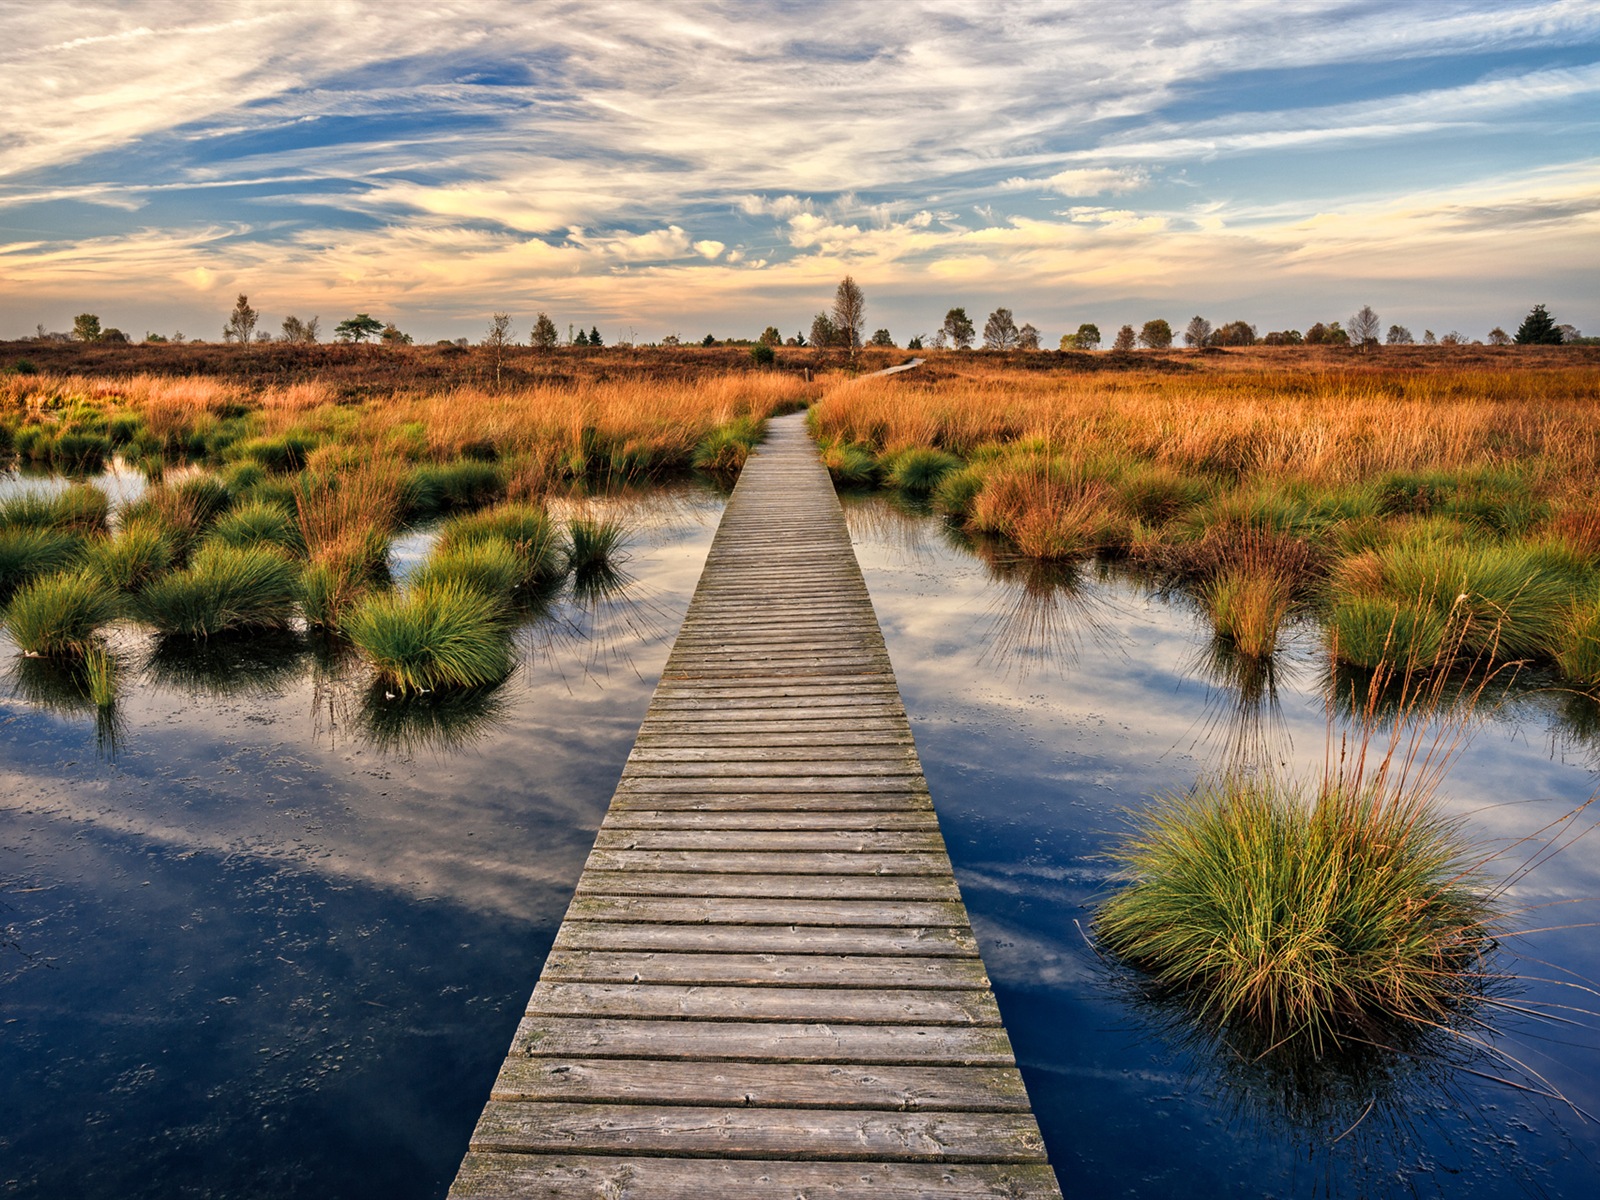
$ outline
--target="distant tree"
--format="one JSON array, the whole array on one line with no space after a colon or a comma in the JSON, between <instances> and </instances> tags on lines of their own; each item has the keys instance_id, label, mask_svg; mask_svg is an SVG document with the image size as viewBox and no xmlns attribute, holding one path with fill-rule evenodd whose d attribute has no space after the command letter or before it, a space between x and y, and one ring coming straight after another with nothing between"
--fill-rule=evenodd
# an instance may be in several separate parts
<instances>
[{"instance_id":1,"label":"distant tree","mask_svg":"<svg viewBox=\"0 0 1600 1200\"><path fill-rule=\"evenodd\" d=\"M861 289L850 276L846 275L837 286L831 316L841 343L853 354L862 342L866 301Z\"/></svg>"},{"instance_id":2,"label":"distant tree","mask_svg":"<svg viewBox=\"0 0 1600 1200\"><path fill-rule=\"evenodd\" d=\"M1174 334L1169 323L1164 319L1155 319L1145 322L1138 336L1139 344L1150 349L1169 349L1174 339Z\"/></svg>"},{"instance_id":3,"label":"distant tree","mask_svg":"<svg viewBox=\"0 0 1600 1200\"><path fill-rule=\"evenodd\" d=\"M1061 335L1058 347L1061 352L1072 351L1078 349L1078 335L1071 333Z\"/></svg>"},{"instance_id":4,"label":"distant tree","mask_svg":"<svg viewBox=\"0 0 1600 1200\"><path fill-rule=\"evenodd\" d=\"M1335 321L1329 324L1318 322L1312 325L1306 332L1304 340L1307 345L1348 345L1350 340L1349 335L1341 326L1339 322Z\"/></svg>"},{"instance_id":5,"label":"distant tree","mask_svg":"<svg viewBox=\"0 0 1600 1200\"><path fill-rule=\"evenodd\" d=\"M885 328L880 328L873 333L869 344L878 347L892 348L894 344L890 331Z\"/></svg>"},{"instance_id":6,"label":"distant tree","mask_svg":"<svg viewBox=\"0 0 1600 1200\"><path fill-rule=\"evenodd\" d=\"M759 341L750 347L750 355L753 363L757 366L772 366L776 359L776 354L773 346L765 342Z\"/></svg>"},{"instance_id":7,"label":"distant tree","mask_svg":"<svg viewBox=\"0 0 1600 1200\"><path fill-rule=\"evenodd\" d=\"M1368 305L1363 305L1350 319L1348 334L1352 343L1364 349L1378 344L1381 322L1376 312Z\"/></svg>"},{"instance_id":8,"label":"distant tree","mask_svg":"<svg viewBox=\"0 0 1600 1200\"><path fill-rule=\"evenodd\" d=\"M576 333L575 337L571 344L577 346L581 346L586 347L590 344L588 334L580 328Z\"/></svg>"},{"instance_id":9,"label":"distant tree","mask_svg":"<svg viewBox=\"0 0 1600 1200\"><path fill-rule=\"evenodd\" d=\"M831 316L825 312L819 312L814 316L809 333L809 343L816 348L831 347L839 343L839 332Z\"/></svg>"},{"instance_id":10,"label":"distant tree","mask_svg":"<svg viewBox=\"0 0 1600 1200\"><path fill-rule=\"evenodd\" d=\"M504 355L507 347L513 343L515 335L510 314L496 310L492 316L483 344L489 349L491 358L494 365L496 387L500 386Z\"/></svg>"},{"instance_id":11,"label":"distant tree","mask_svg":"<svg viewBox=\"0 0 1600 1200\"><path fill-rule=\"evenodd\" d=\"M392 321L383 326L379 335L383 343L387 345L408 345L413 343L412 336L401 331Z\"/></svg>"},{"instance_id":12,"label":"distant tree","mask_svg":"<svg viewBox=\"0 0 1600 1200\"><path fill-rule=\"evenodd\" d=\"M705 347L711 347L717 345L717 339L712 333L707 333L702 340L701 345Z\"/></svg>"},{"instance_id":13,"label":"distant tree","mask_svg":"<svg viewBox=\"0 0 1600 1200\"><path fill-rule=\"evenodd\" d=\"M763 332L758 340L758 344L774 347L782 344L782 336L776 327L769 325Z\"/></svg>"},{"instance_id":14,"label":"distant tree","mask_svg":"<svg viewBox=\"0 0 1600 1200\"><path fill-rule=\"evenodd\" d=\"M1437 344L1437 340L1436 336L1432 330L1424 330L1423 345L1433 345Z\"/></svg>"},{"instance_id":15,"label":"distant tree","mask_svg":"<svg viewBox=\"0 0 1600 1200\"><path fill-rule=\"evenodd\" d=\"M1082 323L1078 328L1075 336L1075 348L1082 350L1096 350L1100 345L1102 340L1101 333L1097 326L1092 323Z\"/></svg>"},{"instance_id":16,"label":"distant tree","mask_svg":"<svg viewBox=\"0 0 1600 1200\"><path fill-rule=\"evenodd\" d=\"M591 326L588 342L591 347L598 348L604 345L602 338L597 326Z\"/></svg>"},{"instance_id":17,"label":"distant tree","mask_svg":"<svg viewBox=\"0 0 1600 1200\"><path fill-rule=\"evenodd\" d=\"M1242 320L1226 323L1215 331L1210 338L1210 344L1220 346L1253 346L1257 339L1257 328Z\"/></svg>"},{"instance_id":18,"label":"distant tree","mask_svg":"<svg viewBox=\"0 0 1600 1200\"><path fill-rule=\"evenodd\" d=\"M1516 344L1561 344L1561 334L1558 326L1543 304L1537 304L1523 320L1515 336Z\"/></svg>"},{"instance_id":19,"label":"distant tree","mask_svg":"<svg viewBox=\"0 0 1600 1200\"><path fill-rule=\"evenodd\" d=\"M1112 351L1118 353L1129 353L1133 350L1138 339L1131 324L1125 324L1120 327L1111 347ZM1167 344L1170 345L1170 329Z\"/></svg>"},{"instance_id":20,"label":"distant tree","mask_svg":"<svg viewBox=\"0 0 1600 1200\"><path fill-rule=\"evenodd\" d=\"M339 323L335 328L335 335L340 341L361 343L374 336L380 334L384 327L382 323L365 313L358 313L353 317Z\"/></svg>"},{"instance_id":21,"label":"distant tree","mask_svg":"<svg viewBox=\"0 0 1600 1200\"><path fill-rule=\"evenodd\" d=\"M677 334L670 334L663 338L660 344L665 347L676 347L681 344L680 339Z\"/></svg>"},{"instance_id":22,"label":"distant tree","mask_svg":"<svg viewBox=\"0 0 1600 1200\"><path fill-rule=\"evenodd\" d=\"M543 351L550 351L558 345L559 333L553 322L545 312L540 311L537 315L530 334L530 346Z\"/></svg>"},{"instance_id":23,"label":"distant tree","mask_svg":"<svg viewBox=\"0 0 1600 1200\"><path fill-rule=\"evenodd\" d=\"M914 351L920 351L924 349L923 338L919 335L913 337L908 341L906 349Z\"/></svg>"},{"instance_id":24,"label":"distant tree","mask_svg":"<svg viewBox=\"0 0 1600 1200\"><path fill-rule=\"evenodd\" d=\"M1022 350L1037 351L1040 347L1040 333L1037 328L1030 323L1024 323L1018 330L1018 348Z\"/></svg>"},{"instance_id":25,"label":"distant tree","mask_svg":"<svg viewBox=\"0 0 1600 1200\"><path fill-rule=\"evenodd\" d=\"M1575 344L1583 341L1583 337L1580 331L1570 323L1562 323L1556 327L1561 335L1563 344Z\"/></svg>"},{"instance_id":26,"label":"distant tree","mask_svg":"<svg viewBox=\"0 0 1600 1200\"><path fill-rule=\"evenodd\" d=\"M251 342L259 317L258 311L251 307L245 294L239 294L235 305L223 329L224 342L235 342L246 345Z\"/></svg>"},{"instance_id":27,"label":"distant tree","mask_svg":"<svg viewBox=\"0 0 1600 1200\"><path fill-rule=\"evenodd\" d=\"M96 342L102 339L102 330L100 320L97 315L89 313L78 314L74 320L72 336L75 340L86 342Z\"/></svg>"},{"instance_id":28,"label":"distant tree","mask_svg":"<svg viewBox=\"0 0 1600 1200\"><path fill-rule=\"evenodd\" d=\"M989 350L1005 351L1016 348L1018 341L1018 331L1011 310L1000 306L988 316L984 330L984 349Z\"/></svg>"},{"instance_id":29,"label":"distant tree","mask_svg":"<svg viewBox=\"0 0 1600 1200\"><path fill-rule=\"evenodd\" d=\"M799 347L804 347L808 345L808 340L803 330L797 330L796 334L787 344L793 345Z\"/></svg>"},{"instance_id":30,"label":"distant tree","mask_svg":"<svg viewBox=\"0 0 1600 1200\"><path fill-rule=\"evenodd\" d=\"M257 331L254 337L254 341L258 344L269 344L274 340L269 330L262 329Z\"/></svg>"},{"instance_id":31,"label":"distant tree","mask_svg":"<svg viewBox=\"0 0 1600 1200\"><path fill-rule=\"evenodd\" d=\"M164 335L147 331L144 340L145 344L164 344L168 343L168 338Z\"/></svg>"},{"instance_id":32,"label":"distant tree","mask_svg":"<svg viewBox=\"0 0 1600 1200\"><path fill-rule=\"evenodd\" d=\"M1454 346L1464 344L1466 339L1457 331L1451 331L1439 337L1439 345Z\"/></svg>"},{"instance_id":33,"label":"distant tree","mask_svg":"<svg viewBox=\"0 0 1600 1200\"><path fill-rule=\"evenodd\" d=\"M1203 317L1196 315L1190 321L1186 327L1184 334L1185 344L1192 348L1204 347L1208 343L1212 330L1211 323Z\"/></svg>"},{"instance_id":34,"label":"distant tree","mask_svg":"<svg viewBox=\"0 0 1600 1200\"><path fill-rule=\"evenodd\" d=\"M1403 326L1395 324L1390 326L1386 336L1386 342L1390 345L1406 345L1413 344L1414 340L1410 330Z\"/></svg>"},{"instance_id":35,"label":"distant tree","mask_svg":"<svg viewBox=\"0 0 1600 1200\"><path fill-rule=\"evenodd\" d=\"M129 344L130 340L124 332L115 327L108 327L102 333L98 340L105 344Z\"/></svg>"},{"instance_id":36,"label":"distant tree","mask_svg":"<svg viewBox=\"0 0 1600 1200\"><path fill-rule=\"evenodd\" d=\"M1265 345L1272 346L1294 346L1301 345L1304 340L1300 331L1291 329L1289 330L1269 332L1262 340Z\"/></svg>"},{"instance_id":37,"label":"distant tree","mask_svg":"<svg viewBox=\"0 0 1600 1200\"><path fill-rule=\"evenodd\" d=\"M291 315L284 318L281 326L282 340L287 343L296 344L314 344L318 342L320 331L320 317L314 316L308 321L302 321L298 317Z\"/></svg>"},{"instance_id":38,"label":"distant tree","mask_svg":"<svg viewBox=\"0 0 1600 1200\"><path fill-rule=\"evenodd\" d=\"M940 333L957 349L964 350L972 346L975 336L975 326L961 306L947 311Z\"/></svg>"},{"instance_id":39,"label":"distant tree","mask_svg":"<svg viewBox=\"0 0 1600 1200\"><path fill-rule=\"evenodd\" d=\"M1495 346L1504 346L1512 343L1512 337L1502 328L1497 326L1488 333L1487 338L1488 344Z\"/></svg>"}]
</instances>

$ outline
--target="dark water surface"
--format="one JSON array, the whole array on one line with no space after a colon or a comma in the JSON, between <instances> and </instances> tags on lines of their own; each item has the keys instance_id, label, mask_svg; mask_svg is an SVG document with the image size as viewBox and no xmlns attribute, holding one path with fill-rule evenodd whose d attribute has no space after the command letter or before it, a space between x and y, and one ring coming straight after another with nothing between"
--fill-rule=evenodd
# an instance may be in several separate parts
<instances>
[{"instance_id":1,"label":"dark water surface","mask_svg":"<svg viewBox=\"0 0 1600 1200\"><path fill-rule=\"evenodd\" d=\"M501 691L444 708L400 709L364 688L359 671L294 636L215 646L203 655L162 653L129 634L118 641L129 682L110 723L0 642L11 676L0 700L0 1193L30 1196L246 1196L433 1197L443 1195L566 905L700 570L721 503L686 490L624 514L638 528L624 590L565 599L523 634L525 664ZM1093 569L1070 577L986 563L953 544L937 522L872 499L846 508L954 861L1056 1167L1069 1196L1594 1196L1600 1177L1600 1126L1499 1078L1558 1092L1582 1109L1600 1111L1600 1034L1581 1012L1570 1027L1508 1014L1493 1044L1522 1069L1473 1049L1352 1076L1313 1072L1296 1085L1207 1051L1097 959L1079 930L1110 879L1105 856L1129 808L1242 754L1319 770L1328 738L1319 652L1305 630L1275 665L1276 705L1228 672L1187 606ZM1485 844L1523 836L1590 796L1600 767L1600 720L1569 698L1532 692L1505 703L1459 756L1443 794ZM1600 921L1600 840L1576 843L1513 889L1518 903L1582 902L1528 913L1528 927ZM1600 936L1582 928L1518 938L1522 972L1553 981L1600 978ZM1594 995L1530 979L1510 999L1596 1008ZM420 560L430 541L425 530L396 545L397 573Z\"/></svg>"}]
</instances>

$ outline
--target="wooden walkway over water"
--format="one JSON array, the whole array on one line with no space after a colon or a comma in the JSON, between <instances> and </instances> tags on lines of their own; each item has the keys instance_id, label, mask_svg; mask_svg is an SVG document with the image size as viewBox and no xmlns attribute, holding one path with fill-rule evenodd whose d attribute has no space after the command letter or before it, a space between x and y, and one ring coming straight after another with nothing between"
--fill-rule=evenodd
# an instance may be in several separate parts
<instances>
[{"instance_id":1,"label":"wooden walkway over water","mask_svg":"<svg viewBox=\"0 0 1600 1200\"><path fill-rule=\"evenodd\" d=\"M561 1197L565 1200L837 1200L1060 1196L948 861L885 646L829 479L796 416L772 422L768 441L748 464L727 507L690 608L584 872L450 1194L454 1197Z\"/></svg>"}]
</instances>

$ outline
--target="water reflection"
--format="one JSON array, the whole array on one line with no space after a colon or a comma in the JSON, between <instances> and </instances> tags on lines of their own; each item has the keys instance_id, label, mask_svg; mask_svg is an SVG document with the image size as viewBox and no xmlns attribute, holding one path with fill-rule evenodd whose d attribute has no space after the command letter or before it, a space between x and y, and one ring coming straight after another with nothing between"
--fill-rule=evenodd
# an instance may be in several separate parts
<instances>
[{"instance_id":1,"label":"water reflection","mask_svg":"<svg viewBox=\"0 0 1600 1200\"><path fill-rule=\"evenodd\" d=\"M177 690L191 697L236 698L280 692L305 676L310 652L307 636L294 630L265 630L204 638L160 637L152 639L141 663L142 682L163 689Z\"/></svg>"},{"instance_id":2,"label":"water reflection","mask_svg":"<svg viewBox=\"0 0 1600 1200\"><path fill-rule=\"evenodd\" d=\"M441 693L393 697L377 684L362 690L352 726L368 744L383 753L409 757L425 751L440 755L454 754L483 743L507 721L513 704L505 681L487 686Z\"/></svg>"},{"instance_id":3,"label":"water reflection","mask_svg":"<svg viewBox=\"0 0 1600 1200\"><path fill-rule=\"evenodd\" d=\"M1064 673L1075 664L1083 644L1088 640L1104 646L1116 637L1114 625L1106 619L1103 599L1085 576L1094 569L1093 564L1038 561L1020 557L991 542L976 542L971 548L990 573L993 596L986 607L989 623L980 660L994 665L1001 673L1023 679L1036 669Z\"/></svg>"},{"instance_id":4,"label":"water reflection","mask_svg":"<svg viewBox=\"0 0 1600 1200\"><path fill-rule=\"evenodd\" d=\"M92 695L88 672L82 660L62 660L18 656L13 658L9 674L12 695L43 711L70 718L92 717L97 755L107 760L114 759L119 745L126 735L126 726L116 701L102 706ZM121 682L130 666L129 655L112 653L112 671L121 692Z\"/></svg>"},{"instance_id":5,"label":"water reflection","mask_svg":"<svg viewBox=\"0 0 1600 1200\"><path fill-rule=\"evenodd\" d=\"M1240 653L1232 639L1213 636L1201 646L1195 657L1195 671L1212 685L1198 742L1208 746L1215 771L1225 774L1238 772L1253 775L1285 766L1294 751L1291 731L1284 716L1279 691L1280 676L1286 670L1287 654L1281 651L1265 657Z\"/></svg>"}]
</instances>

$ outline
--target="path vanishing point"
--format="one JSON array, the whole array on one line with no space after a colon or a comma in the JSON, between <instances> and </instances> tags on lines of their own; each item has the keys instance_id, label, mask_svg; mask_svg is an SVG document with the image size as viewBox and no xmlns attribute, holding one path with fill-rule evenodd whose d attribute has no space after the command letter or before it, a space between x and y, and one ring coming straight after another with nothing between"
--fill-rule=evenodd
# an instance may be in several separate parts
<instances>
[{"instance_id":1,"label":"path vanishing point","mask_svg":"<svg viewBox=\"0 0 1600 1200\"><path fill-rule=\"evenodd\" d=\"M588 861L450 1193L455 1197L553 1197L574 1200L895 1200L913 1197L1060 1197L947 856L882 636L830 481L797 415L770 422L768 440L749 461L727 506L687 615Z\"/></svg>"}]
</instances>

